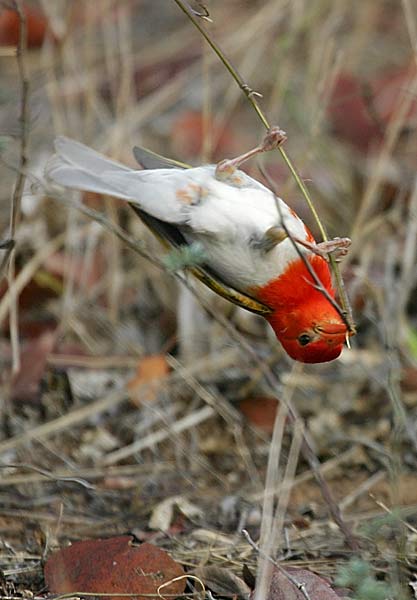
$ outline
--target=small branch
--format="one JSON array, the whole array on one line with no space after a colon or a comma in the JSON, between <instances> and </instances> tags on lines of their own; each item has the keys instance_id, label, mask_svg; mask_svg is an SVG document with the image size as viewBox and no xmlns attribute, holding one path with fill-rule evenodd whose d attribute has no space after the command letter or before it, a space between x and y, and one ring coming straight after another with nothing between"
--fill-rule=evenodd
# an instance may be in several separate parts
<instances>
[{"instance_id":1,"label":"small branch","mask_svg":"<svg viewBox=\"0 0 417 600\"><path fill-rule=\"evenodd\" d=\"M19 39L16 54L18 73L21 88L20 95L20 152L19 169L13 194L12 199L10 222L10 239L14 240L17 227L20 219L21 203L25 180L24 172L27 162L27 151L28 131L29 109L28 101L29 95L29 82L26 69L25 58L27 43L27 27L26 16L23 10L21 0L13 0L14 9L18 15L19 21ZM12 297L9 326L12 351L12 372L15 373L20 370L20 356L18 324L18 309L17 298L14 294L13 289L13 283L15 275L15 250L13 247L9 254L9 261L8 284L11 291Z\"/></svg>"},{"instance_id":2,"label":"small branch","mask_svg":"<svg viewBox=\"0 0 417 600\"><path fill-rule=\"evenodd\" d=\"M155 266L169 273L169 270L164 263L164 262L154 257L147 251L144 243L133 238L115 223L109 220L105 214L88 207L81 202L73 199L68 199L65 195L54 192L53 195L61 202L65 203L68 207L75 208L80 212L97 222L105 229L114 234L119 239L125 243L132 250L150 262Z\"/></svg>"},{"instance_id":3,"label":"small branch","mask_svg":"<svg viewBox=\"0 0 417 600\"><path fill-rule=\"evenodd\" d=\"M0 281L2 277L2 275L9 261L9 258L12 251L15 245L15 243L13 239L5 239L7 240L2 240L0 243L0 250L5 250L5 254L3 258L0 263Z\"/></svg>"},{"instance_id":4,"label":"small branch","mask_svg":"<svg viewBox=\"0 0 417 600\"><path fill-rule=\"evenodd\" d=\"M25 181L25 176L24 172L27 162L28 123L29 117L29 106L28 102L29 96L29 82L26 69L25 57L27 42L27 27L26 16L22 7L21 0L14 0L14 6L19 18L19 39L16 54L17 64L21 90L20 95L20 116L19 118L21 131L20 134L20 153L19 170L15 187L12 199L12 207L10 227L10 238L14 240L14 236L20 215L21 198Z\"/></svg>"},{"instance_id":5,"label":"small branch","mask_svg":"<svg viewBox=\"0 0 417 600\"><path fill-rule=\"evenodd\" d=\"M94 485L91 484L85 480L78 477L70 476L60 476L56 475L52 472L27 463L10 463L4 464L0 463L0 469L7 469L12 468L29 470L39 474L47 478L56 482L65 482L76 483L83 487L87 489L94 490L96 489Z\"/></svg>"},{"instance_id":6,"label":"small branch","mask_svg":"<svg viewBox=\"0 0 417 600\"><path fill-rule=\"evenodd\" d=\"M225 55L220 49L203 26L202 26L196 13L189 8L186 2L182 0L174 0L179 7L186 15L204 38L216 54L232 76L255 110L266 129L270 129L270 126L255 98L256 96L260 96L260 94L251 89Z\"/></svg>"}]
</instances>

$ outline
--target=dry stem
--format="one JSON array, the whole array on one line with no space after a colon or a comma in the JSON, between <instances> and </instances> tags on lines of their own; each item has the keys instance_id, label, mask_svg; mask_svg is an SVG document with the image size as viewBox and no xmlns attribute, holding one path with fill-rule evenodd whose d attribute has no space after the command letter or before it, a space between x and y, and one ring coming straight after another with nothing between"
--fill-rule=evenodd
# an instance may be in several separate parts
<instances>
[{"instance_id":1,"label":"dry stem","mask_svg":"<svg viewBox=\"0 0 417 600\"><path fill-rule=\"evenodd\" d=\"M12 199L10 222L10 239L14 240L20 217L21 201L25 180L25 176L24 172L27 162L27 151L28 131L29 109L28 103L29 97L29 82L26 70L25 57L27 42L27 26L26 17L21 0L14 0L14 6L19 18L19 36L16 54L19 81L21 90L20 95L20 151L19 168ZM11 249L9 260L8 283L11 294L10 329L10 333L12 352L12 372L15 373L20 370L20 351L18 327L18 309L17 298L12 290L15 276L15 247Z\"/></svg>"}]
</instances>

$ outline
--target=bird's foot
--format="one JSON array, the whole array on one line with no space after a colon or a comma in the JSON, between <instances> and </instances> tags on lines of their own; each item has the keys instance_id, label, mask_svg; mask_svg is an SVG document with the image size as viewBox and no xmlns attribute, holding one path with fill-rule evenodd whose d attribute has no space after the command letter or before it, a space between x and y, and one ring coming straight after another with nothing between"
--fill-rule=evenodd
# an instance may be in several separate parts
<instances>
[{"instance_id":1,"label":"bird's foot","mask_svg":"<svg viewBox=\"0 0 417 600\"><path fill-rule=\"evenodd\" d=\"M274 127L270 128L261 144L241 155L232 159L226 159L217 164L215 172L215 176L217 180L233 183L233 177L239 166L252 157L260 153L267 152L279 147L287 138L286 133L278 127Z\"/></svg>"},{"instance_id":2,"label":"bird's foot","mask_svg":"<svg viewBox=\"0 0 417 600\"><path fill-rule=\"evenodd\" d=\"M351 244L350 238L344 237L345 238L335 237L333 239L317 243L312 243L307 241L297 240L296 241L301 244L315 254L320 256L328 261L329 261L329 255L332 254L336 261L340 262L341 258L346 255Z\"/></svg>"}]
</instances>

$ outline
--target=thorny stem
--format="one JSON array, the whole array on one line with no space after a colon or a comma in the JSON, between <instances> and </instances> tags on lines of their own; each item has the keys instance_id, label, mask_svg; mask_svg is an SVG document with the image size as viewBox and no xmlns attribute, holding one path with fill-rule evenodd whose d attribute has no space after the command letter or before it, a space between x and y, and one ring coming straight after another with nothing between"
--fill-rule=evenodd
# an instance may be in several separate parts
<instances>
[{"instance_id":1,"label":"thorny stem","mask_svg":"<svg viewBox=\"0 0 417 600\"><path fill-rule=\"evenodd\" d=\"M186 15L213 50L243 92L255 111L265 128L270 130L270 125L255 97L261 95L249 87L237 70L228 59L218 45L212 38L203 26L199 20L199 15L193 12L184 0L173 0ZM328 241L328 236L325 228L322 223L316 210L307 188L294 166L288 155L283 147L279 145L278 149L283 159L291 173L305 200L313 216L322 237L323 241ZM350 333L356 333L349 302L345 289L339 267L334 258L330 255L329 260L332 271L334 275L339 297Z\"/></svg>"}]
</instances>

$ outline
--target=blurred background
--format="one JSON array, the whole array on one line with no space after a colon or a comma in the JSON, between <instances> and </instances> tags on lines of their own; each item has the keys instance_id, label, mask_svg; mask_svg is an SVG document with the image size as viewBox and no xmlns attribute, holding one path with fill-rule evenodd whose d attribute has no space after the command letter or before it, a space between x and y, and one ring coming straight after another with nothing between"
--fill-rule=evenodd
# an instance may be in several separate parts
<instances>
[{"instance_id":1,"label":"blurred background","mask_svg":"<svg viewBox=\"0 0 417 600\"><path fill-rule=\"evenodd\" d=\"M195 564L207 549L207 539L192 538L195 528L227 534L231 547L210 553L208 560L232 566L245 544L239 532L245 526L257 537L270 436L280 398L291 398L303 418L318 457L326 465L327 481L351 528L366 540L364 556L404 591L415 564L417 413L417 6L413 0L365 0L348 3L341 0L205 1L211 20L202 22L249 86L262 95L258 101L269 121L287 131L286 149L310 191L319 214L331 236L351 236L353 247L341 266L359 332L338 361L323 365L295 365L283 352L263 320L234 307L193 283L212 308L211 314L168 273L155 267L94 221L63 204L45 186L42 173L57 134L67 135L135 168L134 144L195 166L233 156L255 146L265 134L260 120L224 67L173 0L45 0L21 2L27 25L27 47L21 57L29 89L24 105L26 141L22 148L22 77L14 50L19 44L19 17L11 0L0 0L0 240L10 239L12 205L15 213L13 265L2 264L0 295L1 462L0 485L0 527L9 547L24 552L12 582L35 589L43 583L38 560L53 547L75 539L132 531L143 540L162 528L151 523L154 507L166 497L185 496L199 508L191 517L178 508L158 539L181 561ZM296 559L332 576L348 553L341 533L334 525L307 463L300 457L285 518L287 538ZM144 243L149 254L161 258L162 248L123 202L86 193L80 199ZM276 151L261 158L281 197L296 210L318 238L317 228L287 168ZM88 489L58 480L68 475L86 478L93 487ZM12 200L20 170L25 177L21 203ZM292 427L286 424L283 442L286 453L291 442ZM262 181L255 161L243 168ZM213 312L227 319L230 329L213 317ZM31 564L33 571L22 576L21 565ZM4 565L15 559L7 549ZM266 367L276 384L262 374ZM49 472L48 478L30 467Z\"/></svg>"}]
</instances>

